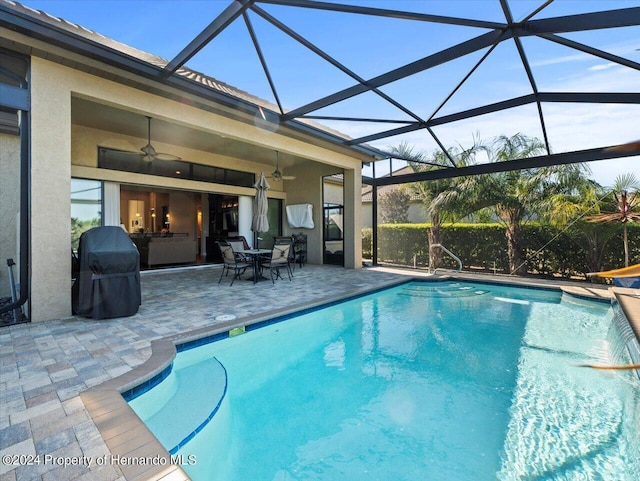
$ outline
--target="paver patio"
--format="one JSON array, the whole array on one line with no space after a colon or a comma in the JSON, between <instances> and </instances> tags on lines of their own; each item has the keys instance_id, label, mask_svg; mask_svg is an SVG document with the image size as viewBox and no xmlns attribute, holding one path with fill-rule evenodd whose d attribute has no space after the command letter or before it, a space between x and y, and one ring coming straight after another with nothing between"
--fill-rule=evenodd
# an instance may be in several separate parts
<instances>
[{"instance_id":1,"label":"paver patio","mask_svg":"<svg viewBox=\"0 0 640 481\"><path fill-rule=\"evenodd\" d=\"M40 455L40 464L13 466L0 463L0 481L35 480L125 480L120 467L110 464L99 466L93 461L110 453L79 396L81 392L121 375L144 363L151 354L151 341L201 328L214 326L223 322L216 317L232 315L239 319L306 303L315 302L367 288L376 288L415 275L418 271L369 268L356 270L308 265L301 269L296 269L293 281L279 280L274 285L268 281L257 283L237 281L230 287L230 276L218 284L221 267L206 267L194 269L148 272L142 274L142 305L135 317L101 320L71 318L39 323L17 325L0 329L0 454L33 456ZM87 460L85 464L64 467L51 462L66 458L70 460ZM42 462L48 454L49 463ZM608 291L596 289L602 295Z\"/></svg>"},{"instance_id":2,"label":"paver patio","mask_svg":"<svg viewBox=\"0 0 640 481\"><path fill-rule=\"evenodd\" d=\"M101 320L72 318L1 328L0 334L0 454L8 454L79 458L95 459L109 452L79 396L80 392L116 377L143 363L150 355L150 341L219 323L216 318L223 315L233 315L238 318L265 313L275 309L318 300L351 291L383 284L402 276L368 269L351 270L334 267L307 266L296 269L293 281L279 280L274 285L267 281L256 284L236 281L230 288L230 276L218 284L221 268L209 267L179 271L162 271L143 273L141 282L143 303L135 317ZM124 479L117 466L76 466L64 467L42 462L31 466L0 466L0 480L109 480Z\"/></svg>"}]
</instances>

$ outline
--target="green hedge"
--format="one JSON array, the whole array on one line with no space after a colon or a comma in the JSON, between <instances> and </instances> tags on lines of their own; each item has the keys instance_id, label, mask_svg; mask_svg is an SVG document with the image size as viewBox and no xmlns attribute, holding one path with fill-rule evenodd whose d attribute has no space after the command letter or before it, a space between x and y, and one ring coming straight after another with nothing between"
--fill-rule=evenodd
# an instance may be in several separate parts
<instances>
[{"instance_id":1,"label":"green hedge","mask_svg":"<svg viewBox=\"0 0 640 481\"><path fill-rule=\"evenodd\" d=\"M362 255L364 259L372 259L372 228L362 228Z\"/></svg>"},{"instance_id":2,"label":"green hedge","mask_svg":"<svg viewBox=\"0 0 640 481\"><path fill-rule=\"evenodd\" d=\"M527 272L535 274L558 275L565 277L581 276L594 269L589 264L588 246L584 236L579 230L565 231L546 225L531 223L523 227L527 262ZM443 245L456 254L462 260L464 269L481 269L489 271L508 272L507 244L504 225L495 223L489 224L447 224L443 226ZM429 224L384 224L378 226L378 262L413 266L415 260L419 267L428 267L428 234ZM624 265L623 235L621 226L614 226L615 232L604 244L603 255L600 264L595 270L616 268ZM640 262L640 225L628 225L628 234L631 264ZM364 258L370 258L372 251L372 230L368 228L362 230L363 254ZM442 267L455 268L458 264L445 254ZM608 237L603 233L612 226L602 226L603 237ZM541 252L535 252L547 245Z\"/></svg>"}]
</instances>

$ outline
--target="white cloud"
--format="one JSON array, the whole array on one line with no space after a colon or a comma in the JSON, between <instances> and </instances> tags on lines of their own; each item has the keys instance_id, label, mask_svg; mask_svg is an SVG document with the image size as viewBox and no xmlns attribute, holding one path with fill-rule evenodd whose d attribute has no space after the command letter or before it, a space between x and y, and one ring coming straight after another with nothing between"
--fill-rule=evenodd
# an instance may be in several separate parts
<instances>
[{"instance_id":1,"label":"white cloud","mask_svg":"<svg viewBox=\"0 0 640 481\"><path fill-rule=\"evenodd\" d=\"M609 63L596 65L588 68L587 70L592 71L599 71L609 69L613 67L617 67L620 65L612 62Z\"/></svg>"},{"instance_id":2,"label":"white cloud","mask_svg":"<svg viewBox=\"0 0 640 481\"><path fill-rule=\"evenodd\" d=\"M576 54L550 58L529 63L531 67L541 67L545 66L562 64L566 63L582 61L588 61L593 59L594 57L585 53L576 53Z\"/></svg>"}]
</instances>

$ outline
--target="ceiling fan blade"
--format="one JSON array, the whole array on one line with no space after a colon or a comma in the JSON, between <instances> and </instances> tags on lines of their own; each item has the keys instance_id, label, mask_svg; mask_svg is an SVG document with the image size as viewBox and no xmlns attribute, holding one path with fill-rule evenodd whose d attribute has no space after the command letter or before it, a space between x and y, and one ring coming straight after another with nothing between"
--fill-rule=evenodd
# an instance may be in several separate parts
<instances>
[{"instance_id":1,"label":"ceiling fan blade","mask_svg":"<svg viewBox=\"0 0 640 481\"><path fill-rule=\"evenodd\" d=\"M297 178L294 176L279 175L277 176L265 176L268 178L278 182L279 181L287 180L287 181L291 180L295 180Z\"/></svg>"},{"instance_id":2,"label":"ceiling fan blade","mask_svg":"<svg viewBox=\"0 0 640 481\"><path fill-rule=\"evenodd\" d=\"M182 160L182 158L178 156L172 154L164 153L157 152L151 143L151 117L147 115L148 125L148 135L147 137L148 141L146 145L140 149L141 154L139 154L144 162L151 162L154 160L158 160L173 161Z\"/></svg>"},{"instance_id":3,"label":"ceiling fan blade","mask_svg":"<svg viewBox=\"0 0 640 481\"><path fill-rule=\"evenodd\" d=\"M275 170L268 176L266 177L273 179L274 181L291 180L295 180L296 176L291 176L283 175L283 174L279 169L279 152L275 150L276 156L276 163Z\"/></svg>"},{"instance_id":4,"label":"ceiling fan blade","mask_svg":"<svg viewBox=\"0 0 640 481\"><path fill-rule=\"evenodd\" d=\"M172 154L164 153L157 152L154 157L155 159L163 161L175 161L182 160L182 158L178 156Z\"/></svg>"}]
</instances>

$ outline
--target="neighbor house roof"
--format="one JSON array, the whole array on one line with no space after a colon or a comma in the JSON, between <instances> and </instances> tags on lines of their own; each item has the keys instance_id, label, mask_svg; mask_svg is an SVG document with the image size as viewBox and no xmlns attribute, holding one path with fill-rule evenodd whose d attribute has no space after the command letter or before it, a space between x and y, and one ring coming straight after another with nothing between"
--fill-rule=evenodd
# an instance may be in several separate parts
<instances>
[{"instance_id":1,"label":"neighbor house roof","mask_svg":"<svg viewBox=\"0 0 640 481\"><path fill-rule=\"evenodd\" d=\"M378 186L377 192L378 198L379 198L390 192L401 190L408 194L411 201L420 201L421 199L419 195L414 190L409 188L406 184L391 184L387 185ZM362 203L369 203L373 202L373 187L370 185L364 185L362 188ZM392 177L396 175L404 175L413 173L414 169L410 166L405 166L405 167L395 170L390 175L388 174L380 177Z\"/></svg>"}]
</instances>

